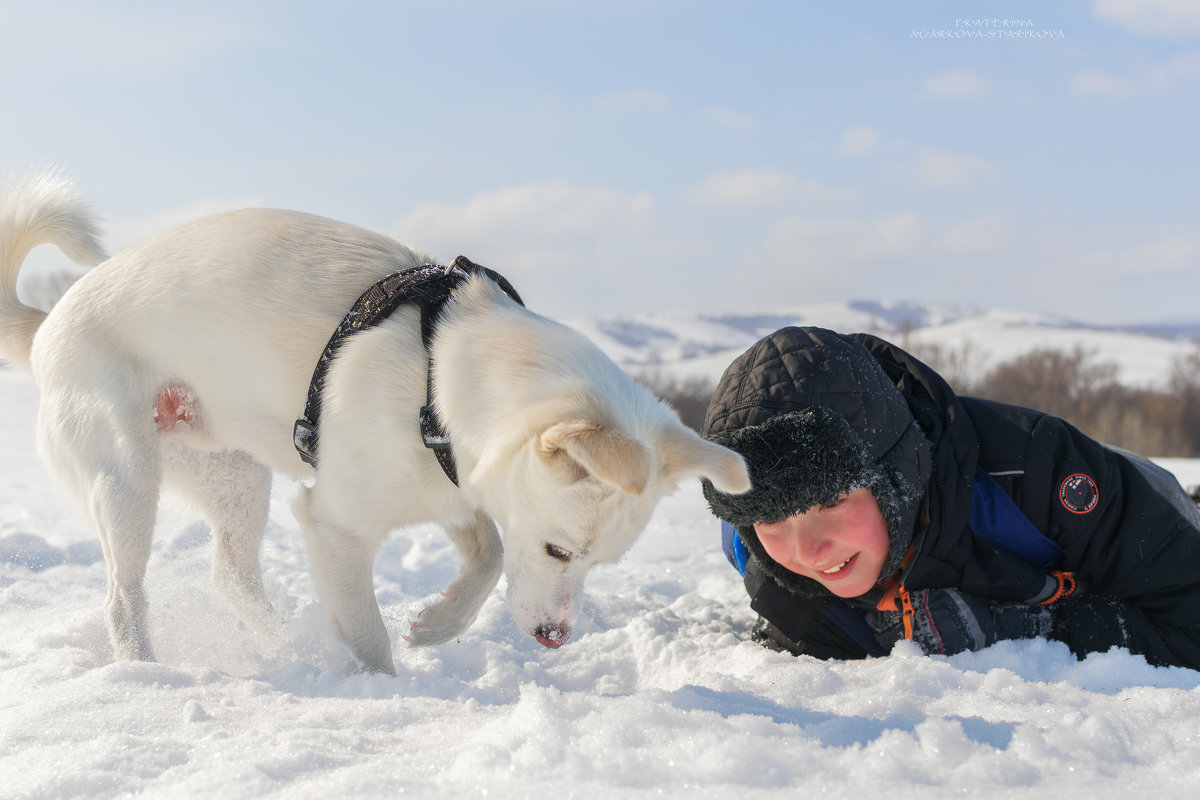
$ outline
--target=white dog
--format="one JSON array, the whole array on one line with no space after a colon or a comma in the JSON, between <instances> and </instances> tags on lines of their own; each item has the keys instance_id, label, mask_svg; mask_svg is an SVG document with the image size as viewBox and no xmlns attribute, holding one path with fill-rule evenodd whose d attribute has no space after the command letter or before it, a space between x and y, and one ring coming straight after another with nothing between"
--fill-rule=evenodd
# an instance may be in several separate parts
<instances>
[{"instance_id":1,"label":"white dog","mask_svg":"<svg viewBox=\"0 0 1200 800\"><path fill-rule=\"evenodd\" d=\"M750 485L741 457L686 430L675 413L635 383L583 336L524 309L485 274L463 276L439 313L427 353L417 304L404 303L380 323L343 340L320 386L319 459L314 469L301 460L292 439L316 364L333 332L363 292L389 274L428 263L421 255L380 234L308 214L274 210L244 210L209 217L157 235L106 260L79 280L48 315L21 303L16 294L17 273L30 248L49 241L81 264L103 261L89 210L68 182L50 173L15 182L0 198L0 355L31 370L41 393L38 440L44 457L77 498L99 532L108 571L107 616L115 657L151 660L143 585L161 484L181 491L197 505L213 529L215 583L249 620L267 613L258 560L272 469L312 482L296 502L320 594L341 636L365 669L395 674L390 644L372 588L373 559L391 529L425 520L441 523L463 557L461 572L438 602L423 610L406 639L417 645L449 641L472 623L503 570L508 575L508 607L519 626L550 648L566 642L589 568L616 560L632 545L658 501L686 476L705 476L724 492L744 492ZM457 466L457 486L424 441L419 417L428 392Z\"/></svg>"}]
</instances>

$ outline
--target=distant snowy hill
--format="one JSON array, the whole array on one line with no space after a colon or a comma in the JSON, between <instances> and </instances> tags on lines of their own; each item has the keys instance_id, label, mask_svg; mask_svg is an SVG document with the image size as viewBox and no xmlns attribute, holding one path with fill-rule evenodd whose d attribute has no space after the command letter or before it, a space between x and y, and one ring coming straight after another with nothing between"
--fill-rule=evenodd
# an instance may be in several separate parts
<instances>
[{"instance_id":1,"label":"distant snowy hill","mask_svg":"<svg viewBox=\"0 0 1200 800\"><path fill-rule=\"evenodd\" d=\"M1006 310L865 301L816 304L757 314L723 315L664 312L567 320L568 324L589 336L611 357L632 372L655 371L679 377L702 376L716 381L729 362L762 336L786 325L816 325L842 332L867 332L882 336L920 355L932 348L966 355L968 377L979 377L997 365L1035 349L1048 348L1070 351L1079 346L1099 360L1116 363L1120 382L1130 386L1158 387L1164 384L1176 359L1195 351L1200 324L1128 328L1092 326L1054 315Z\"/></svg>"},{"instance_id":2,"label":"distant snowy hill","mask_svg":"<svg viewBox=\"0 0 1200 800\"><path fill-rule=\"evenodd\" d=\"M996 366L1040 347L1072 352L1077 346L1094 355L1096 360L1116 363L1118 381L1130 387L1158 388L1166 384L1176 359L1194 352L1200 342L1200 322L1120 327L1091 325L1054 315L999 309L860 300L799 306L755 314L708 314L674 311L567 319L562 321L591 338L612 358L635 375L649 371L680 378L699 376L715 382L730 362L761 337L787 325L815 325L842 332L871 332L904 347L936 368L944 368L929 356L934 349L955 356L957 377L974 381ZM83 270L31 273L21 282L22 299L40 308L50 308Z\"/></svg>"}]
</instances>

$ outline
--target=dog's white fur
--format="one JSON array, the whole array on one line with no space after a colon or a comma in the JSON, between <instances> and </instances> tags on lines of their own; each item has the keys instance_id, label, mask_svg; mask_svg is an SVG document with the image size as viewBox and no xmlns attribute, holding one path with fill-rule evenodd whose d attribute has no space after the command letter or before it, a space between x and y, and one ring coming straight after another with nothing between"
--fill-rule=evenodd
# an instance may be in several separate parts
<instances>
[{"instance_id":1,"label":"dog's white fur","mask_svg":"<svg viewBox=\"0 0 1200 800\"><path fill-rule=\"evenodd\" d=\"M307 214L274 210L245 210L213 216L166 231L104 261L90 211L69 182L50 172L14 183L0 197L0 355L31 369L40 391L39 442L44 457L78 499L99 532L108 569L107 617L116 658L152 659L143 586L161 483L181 491L197 504L214 531L214 581L248 619L262 619L267 609L257 561L272 469L312 482L294 506L306 536L317 587L341 637L367 670L394 673L391 647L372 588L372 563L385 536L399 526L426 521L440 522L464 558L461 571L440 600L423 611L406 638L415 645L448 641L468 628L504 570L508 576L508 605L519 627L554 648L568 637L590 567L617 559L631 546L658 500L686 476L705 476L726 493L750 488L741 457L686 430L675 413L634 382L583 336L516 305L490 280L473 277L451 296L432 343L436 406L451 438L462 488L449 482L419 436L418 409L425 401L427 361L415 308L403 307L379 326L348 339L329 371L323 402L318 470L303 465L292 445L293 422L301 415L313 367L332 331L361 292L388 273L427 262L421 255L377 233ZM81 263L96 264L47 315L16 298L17 274L30 248L48 241Z\"/></svg>"}]
</instances>

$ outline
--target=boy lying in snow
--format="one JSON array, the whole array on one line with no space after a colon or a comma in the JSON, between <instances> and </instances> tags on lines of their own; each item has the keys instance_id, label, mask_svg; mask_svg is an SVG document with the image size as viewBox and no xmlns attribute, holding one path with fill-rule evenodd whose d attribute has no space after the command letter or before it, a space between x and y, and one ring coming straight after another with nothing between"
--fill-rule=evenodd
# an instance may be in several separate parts
<instances>
[{"instance_id":1,"label":"boy lying in snow","mask_svg":"<svg viewBox=\"0 0 1200 800\"><path fill-rule=\"evenodd\" d=\"M744 455L755 487L745 495L724 495L705 482L705 496L722 522L726 553L741 572L759 620L752 636L768 646L822 658L854 658L886 654L902 635L932 654L977 650L1001 640L1043 637L1064 642L1078 656L1119 646L1144 655L1151 664L1200 668L1200 511L1171 474L1139 456L1102 446L1060 419L1027 409L956 395L939 375L899 348L868 334L843 335L817 328L785 328L759 341L727 369L712 398L704 425L705 436Z\"/></svg>"}]
</instances>

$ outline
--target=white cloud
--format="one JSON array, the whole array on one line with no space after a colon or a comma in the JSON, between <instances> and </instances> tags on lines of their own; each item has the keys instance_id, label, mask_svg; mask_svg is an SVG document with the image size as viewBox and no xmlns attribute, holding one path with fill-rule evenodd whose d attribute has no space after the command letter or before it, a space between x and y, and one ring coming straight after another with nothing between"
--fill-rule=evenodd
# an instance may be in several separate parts
<instances>
[{"instance_id":1,"label":"white cloud","mask_svg":"<svg viewBox=\"0 0 1200 800\"><path fill-rule=\"evenodd\" d=\"M635 114L662 110L668 106L669 102L666 96L659 92L647 90L632 90L628 91L604 94L596 98L595 106L603 112L618 114Z\"/></svg>"},{"instance_id":2,"label":"white cloud","mask_svg":"<svg viewBox=\"0 0 1200 800\"><path fill-rule=\"evenodd\" d=\"M770 230L764 242L743 252L731 274L718 289L726 301L761 310L807 303L860 298L913 297L919 285L930 278L928 273L906 269L914 263L928 264L926 221L916 213L906 211L879 217L820 217L796 214L780 220Z\"/></svg>"},{"instance_id":3,"label":"white cloud","mask_svg":"<svg viewBox=\"0 0 1200 800\"><path fill-rule=\"evenodd\" d=\"M970 99L979 99L987 97L989 93L989 88L982 78L976 73L969 71L953 71L932 76L925 81L922 88L922 95L929 98L949 100Z\"/></svg>"},{"instance_id":4,"label":"white cloud","mask_svg":"<svg viewBox=\"0 0 1200 800\"><path fill-rule=\"evenodd\" d=\"M1188 52L1179 54L1163 63L1143 68L1128 75L1115 75L1097 70L1085 70L1074 75L1071 81L1071 88L1074 93L1087 96L1128 97L1157 94L1166 94L1200 81L1200 52Z\"/></svg>"},{"instance_id":5,"label":"white cloud","mask_svg":"<svg viewBox=\"0 0 1200 800\"><path fill-rule=\"evenodd\" d=\"M556 316L571 313L601 313L616 303L625 306L636 305L627 294L632 291L651 292L668 277L662 263L688 263L708 247L701 237L673 237L655 199L648 193L629 194L604 186L580 186L559 179L541 183L511 187L479 194L459 205L432 203L418 207L399 220L390 232L400 240L444 262L460 254L505 274L531 304Z\"/></svg>"},{"instance_id":6,"label":"white cloud","mask_svg":"<svg viewBox=\"0 0 1200 800\"><path fill-rule=\"evenodd\" d=\"M1068 313L1085 318L1106 317L1120 321L1161 319L1176 315L1182 318L1194 317L1195 302L1188 299L1200 295L1200 236L1191 225L1177 224L1068 226L1052 223L1030 230L1026 238L1025 272L1037 280L1043 295L1069 307Z\"/></svg>"},{"instance_id":7,"label":"white cloud","mask_svg":"<svg viewBox=\"0 0 1200 800\"><path fill-rule=\"evenodd\" d=\"M920 149L914 161L899 170L902 176L928 188L956 191L965 190L979 183L997 180L1001 177L1001 171L993 164L980 156L955 154L938 148L925 147Z\"/></svg>"},{"instance_id":8,"label":"white cloud","mask_svg":"<svg viewBox=\"0 0 1200 800\"><path fill-rule=\"evenodd\" d=\"M106 237L106 243L113 252L122 248L138 242L150 236L181 224L207 216L244 208L262 207L264 203L262 196L248 195L239 198L227 199L211 198L202 200L185 207L167 210L146 218L114 223L110 229L110 235Z\"/></svg>"},{"instance_id":9,"label":"white cloud","mask_svg":"<svg viewBox=\"0 0 1200 800\"><path fill-rule=\"evenodd\" d=\"M920 216L915 213L902 213L880 219L875 226L886 254L899 254L913 251L925 239L925 226Z\"/></svg>"},{"instance_id":10,"label":"white cloud","mask_svg":"<svg viewBox=\"0 0 1200 800\"><path fill-rule=\"evenodd\" d=\"M1110 278L1136 279L1154 276L1165 277L1194 275L1200 267L1200 236L1183 232L1166 230L1155 233L1145 234L1133 234L1132 241L1123 241L1104 249L1094 249L1078 257L1077 264L1095 274Z\"/></svg>"},{"instance_id":11,"label":"white cloud","mask_svg":"<svg viewBox=\"0 0 1200 800\"><path fill-rule=\"evenodd\" d=\"M159 79L221 57L227 50L261 42L266 36L235 14L223 14L161 4L151 9L124 8L122 4L73 3L56 13L47 14L35 4L4 4L5 29L10 33L0 51L0 66L7 72L27 69L30 63L38 65L40 79L45 79L47 70L54 77L68 76L81 81L79 70L85 69L88 82L145 82L149 74ZM47 51L71 57L46 58ZM29 76L22 73L21 80L29 80Z\"/></svg>"},{"instance_id":12,"label":"white cloud","mask_svg":"<svg viewBox=\"0 0 1200 800\"><path fill-rule=\"evenodd\" d=\"M463 238L485 239L517 247L529 234L536 234L536 240L558 242L602 234L643 232L650 228L657 212L655 200L648 194L624 194L607 187L580 187L561 180L552 180L543 183L506 188L473 196L465 205L426 204L407 215L395 226L396 232L416 235L421 241L450 242Z\"/></svg>"},{"instance_id":13,"label":"white cloud","mask_svg":"<svg viewBox=\"0 0 1200 800\"><path fill-rule=\"evenodd\" d=\"M1097 70L1085 70L1077 73L1072 77L1070 84L1072 92L1078 95L1093 96L1122 97L1132 96L1136 91L1136 83L1128 78L1113 75Z\"/></svg>"},{"instance_id":14,"label":"white cloud","mask_svg":"<svg viewBox=\"0 0 1200 800\"><path fill-rule=\"evenodd\" d=\"M994 253L1004 251L1012 240L1013 223L1002 215L992 215L960 220L934 220L913 211L903 211L875 218L851 218L835 220L815 220L796 217L777 227L773 235L778 240L789 240L794 245L798 236L809 239L808 247L818 248L833 263L852 263L862 260L917 257L924 260L934 253L955 257L967 254Z\"/></svg>"},{"instance_id":15,"label":"white cloud","mask_svg":"<svg viewBox=\"0 0 1200 800\"><path fill-rule=\"evenodd\" d=\"M1015 225L1007 215L992 214L980 217L949 223L934 236L931 241L932 248L940 252L963 255L976 254L997 253L1005 251L1015 239Z\"/></svg>"},{"instance_id":16,"label":"white cloud","mask_svg":"<svg viewBox=\"0 0 1200 800\"><path fill-rule=\"evenodd\" d=\"M844 131L840 144L840 149L843 153L856 156L863 156L873 154L878 148L882 140L882 136L879 131L869 126L860 124L852 126Z\"/></svg>"},{"instance_id":17,"label":"white cloud","mask_svg":"<svg viewBox=\"0 0 1200 800\"><path fill-rule=\"evenodd\" d=\"M998 307L1035 305L1081 318L1146 319L1160 317L1169 298L1195 296L1200 273L1200 234L1183 224L1072 226L1055 219L1020 218L998 213L958 219L939 218L909 210L901 210L886 216L824 218L807 214L792 215L774 224L762 245L743 250L736 269L718 290L724 300L760 310L795 304L861 298L886 299L928 298L937 302L969 302Z\"/></svg>"},{"instance_id":18,"label":"white cloud","mask_svg":"<svg viewBox=\"0 0 1200 800\"><path fill-rule=\"evenodd\" d=\"M1155 66L1147 70L1146 77L1147 85L1153 90L1161 92L1170 91L1182 85L1200 80L1200 50L1179 54L1163 64Z\"/></svg>"},{"instance_id":19,"label":"white cloud","mask_svg":"<svg viewBox=\"0 0 1200 800\"><path fill-rule=\"evenodd\" d=\"M764 255L785 264L820 264L824 268L845 268L875 265L881 267L889 260L919 251L925 238L923 220L917 213L905 212L874 219L860 218L818 218L798 215L782 220L771 230Z\"/></svg>"},{"instance_id":20,"label":"white cloud","mask_svg":"<svg viewBox=\"0 0 1200 800\"><path fill-rule=\"evenodd\" d=\"M1153 35L1164 35L1179 38L1200 36L1200 4L1193 0L1094 0L1093 11L1097 18L1135 33Z\"/></svg>"},{"instance_id":21,"label":"white cloud","mask_svg":"<svg viewBox=\"0 0 1200 800\"><path fill-rule=\"evenodd\" d=\"M843 206L851 203L857 198L853 189L835 189L816 179L801 181L792 174L774 169L762 169L714 173L686 193L684 198L695 205L755 208L777 206L797 203L827 206Z\"/></svg>"},{"instance_id":22,"label":"white cloud","mask_svg":"<svg viewBox=\"0 0 1200 800\"><path fill-rule=\"evenodd\" d=\"M707 109L703 112L704 117L718 126L737 133L745 133L758 128L757 120L746 114L731 109L714 107Z\"/></svg>"}]
</instances>

